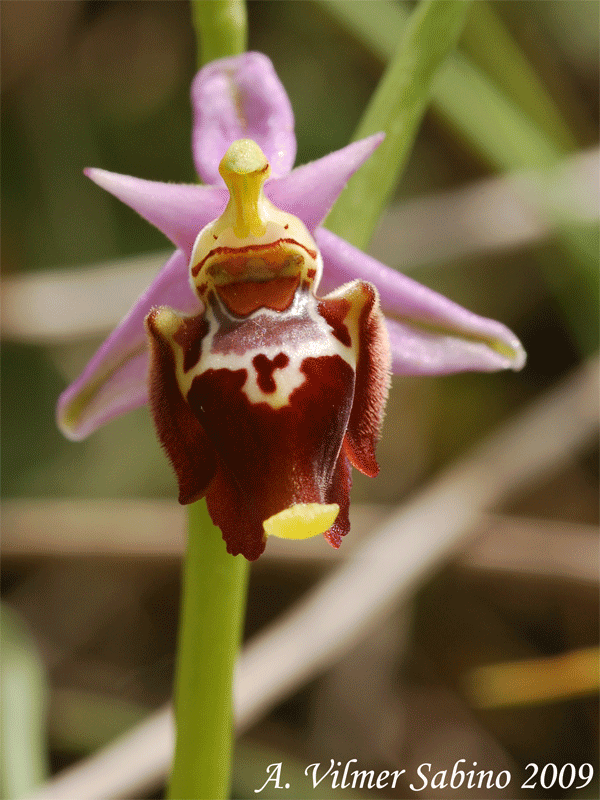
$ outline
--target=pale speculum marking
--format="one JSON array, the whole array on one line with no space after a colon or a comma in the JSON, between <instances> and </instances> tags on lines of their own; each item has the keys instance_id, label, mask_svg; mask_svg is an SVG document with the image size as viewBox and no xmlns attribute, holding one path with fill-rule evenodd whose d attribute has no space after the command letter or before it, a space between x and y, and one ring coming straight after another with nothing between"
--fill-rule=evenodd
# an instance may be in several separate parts
<instances>
[{"instance_id":1,"label":"pale speculum marking","mask_svg":"<svg viewBox=\"0 0 600 800\"><path fill-rule=\"evenodd\" d=\"M351 342L349 347L332 336L332 328L318 311L318 301L310 291L299 288L289 309L283 312L261 309L243 319L235 318L213 293L205 315L207 330L197 363L184 372L178 365L178 379L183 396L187 396L194 379L208 370L226 369L232 372L244 370L246 375L243 391L251 403L266 403L274 409L289 405L291 394L307 380L303 368L304 359L339 355L355 370L356 356ZM176 347L177 364L182 364L184 355L180 347Z\"/></svg>"}]
</instances>

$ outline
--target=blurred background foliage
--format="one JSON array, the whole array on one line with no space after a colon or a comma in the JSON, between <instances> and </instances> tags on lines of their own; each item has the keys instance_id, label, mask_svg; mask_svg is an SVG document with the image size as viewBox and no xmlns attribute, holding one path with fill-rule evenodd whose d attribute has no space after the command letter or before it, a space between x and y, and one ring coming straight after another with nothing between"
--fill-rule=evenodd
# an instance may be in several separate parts
<instances>
[{"instance_id":1,"label":"blurred background foliage","mask_svg":"<svg viewBox=\"0 0 600 800\"><path fill-rule=\"evenodd\" d=\"M2 281L55 268L78 270L84 265L168 248L161 234L82 176L88 165L160 181L196 181L191 155L189 85L195 70L195 43L187 2L2 1ZM239 764L252 771L275 761L357 757L371 768L397 768L406 759L435 761L430 726L437 726L440 741L464 758L470 753L519 770L528 762L597 762L597 708L590 696L523 707L473 711L461 688L462 676L479 664L558 653L595 644L597 632L597 586L557 580L483 575L450 565L422 589L416 600L343 662L337 672L311 684L277 710L241 743ZM410 275L481 314L500 319L519 334L530 356L523 373L395 380L379 453L382 475L374 482L355 474L353 502L395 504L591 354L597 345L597 223L563 218L539 241L446 260L410 264ZM5 558L3 594L34 634L50 687L50 745L55 769L96 745L170 695L179 587L177 559L55 557L51 545L64 523L58 515L48 533L48 552ZM176 483L156 441L146 408L117 420L80 445L64 441L53 424L56 396L85 364L103 337L34 343L7 336L2 349L2 481L4 498L174 498ZM598 2L531 1L475 3L459 51L462 57L533 124L557 159L598 145ZM249 47L268 54L287 90L295 113L299 164L347 144L383 71L393 20L411 4L383 2L264 2L249 2ZM427 114L394 200L399 203L446 192L518 167L536 166L507 153L504 164L458 127L447 106L461 104L460 80L456 94ZM597 454L589 452L512 504L510 513L570 524L597 524ZM325 570L324 565L260 561L253 570L248 621L249 634L296 598ZM356 701L382 651L386 689L370 696L373 718L370 724L345 706ZM238 797L256 784L240 766L236 775ZM383 248L392 221L375 237ZM527 796L576 796L538 791ZM468 737L485 740L478 750Z\"/></svg>"}]
</instances>

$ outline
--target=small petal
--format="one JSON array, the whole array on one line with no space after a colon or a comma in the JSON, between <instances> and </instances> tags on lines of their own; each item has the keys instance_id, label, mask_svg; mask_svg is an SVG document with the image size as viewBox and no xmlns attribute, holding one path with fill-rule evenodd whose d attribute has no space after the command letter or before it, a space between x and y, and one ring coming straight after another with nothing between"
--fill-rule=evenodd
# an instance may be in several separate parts
<instances>
[{"instance_id":1,"label":"small petal","mask_svg":"<svg viewBox=\"0 0 600 800\"><path fill-rule=\"evenodd\" d=\"M372 154L384 139L384 133L379 133L353 143L322 158L297 168L290 174L279 179L268 182L265 187L265 192L275 205L300 218L311 232L322 222L337 199L349 179L356 171Z\"/></svg>"},{"instance_id":2,"label":"small petal","mask_svg":"<svg viewBox=\"0 0 600 800\"><path fill-rule=\"evenodd\" d=\"M239 56L217 60L204 67L193 81L191 94L194 113L192 148L197 171L203 182L215 185L223 185L218 169L221 159L233 141L244 138L253 139L267 156L274 177L286 174L292 169L296 153L293 112L285 90L268 58L260 53L251 52Z\"/></svg>"},{"instance_id":3,"label":"small petal","mask_svg":"<svg viewBox=\"0 0 600 800\"><path fill-rule=\"evenodd\" d=\"M340 509L339 513L333 525L324 535L328 542L336 549L340 547L342 539L350 530L349 508L350 504L350 493L352 485L352 473L351 466L344 447L342 447L327 492L327 503L336 503Z\"/></svg>"},{"instance_id":4,"label":"small petal","mask_svg":"<svg viewBox=\"0 0 600 800\"><path fill-rule=\"evenodd\" d=\"M389 391L391 366L390 345L384 320L379 305L377 290L369 283L355 281L353 292L353 303L360 308L358 323L358 353L355 392L352 410L344 442L344 450L352 465L368 476L375 477L380 470L375 458L375 449L380 436L384 413Z\"/></svg>"},{"instance_id":5,"label":"small petal","mask_svg":"<svg viewBox=\"0 0 600 800\"><path fill-rule=\"evenodd\" d=\"M79 378L66 389L59 399L57 410L57 425L70 440L82 440L103 424L118 416L147 402L147 388L148 358L144 319L153 306L166 303L183 313L197 313L201 308L199 301L192 292L187 278L187 257L180 251L176 251L166 264L148 289L141 296L127 315L94 355Z\"/></svg>"},{"instance_id":6,"label":"small petal","mask_svg":"<svg viewBox=\"0 0 600 800\"><path fill-rule=\"evenodd\" d=\"M145 320L150 346L149 395L150 406L159 440L170 458L179 481L179 503L187 504L203 497L216 471L217 459L215 451L204 430L184 399L177 381L176 357L173 349L171 335L183 342L192 338L199 354L205 329L201 315L184 320L169 309L162 307L151 312Z\"/></svg>"},{"instance_id":7,"label":"small petal","mask_svg":"<svg viewBox=\"0 0 600 800\"><path fill-rule=\"evenodd\" d=\"M525 353L517 337L501 323L476 315L443 296L373 259L325 229L321 228L314 233L324 259L324 284L326 288L357 277L374 283L380 293L382 309L394 319L388 321L394 373L410 375L445 374L462 371L492 371L509 368L519 371L525 363Z\"/></svg>"},{"instance_id":8,"label":"small petal","mask_svg":"<svg viewBox=\"0 0 600 800\"><path fill-rule=\"evenodd\" d=\"M164 233L177 247L189 255L199 231L207 224L221 214L226 205L228 195L225 189L197 185L175 184L151 181L89 167L83 172L98 185L119 199Z\"/></svg>"},{"instance_id":9,"label":"small petal","mask_svg":"<svg viewBox=\"0 0 600 800\"><path fill-rule=\"evenodd\" d=\"M390 382L390 349L387 333L376 290L371 284L359 281L352 281L318 301L319 314L328 322L334 337L353 349L356 360L356 376L353 403L343 444L344 451L351 464L369 477L374 477L380 472L375 457L375 448L379 439Z\"/></svg>"},{"instance_id":10,"label":"small petal","mask_svg":"<svg viewBox=\"0 0 600 800\"><path fill-rule=\"evenodd\" d=\"M228 192L220 187L165 183L146 180L89 167L85 172L86 176L119 199L164 233L178 248L189 254L199 232L206 224L219 216L227 204ZM384 134L376 134L315 161L297 168L289 175L269 181L265 187L265 193L276 206L300 218L311 232L322 222L351 176L370 156L383 140Z\"/></svg>"}]
</instances>

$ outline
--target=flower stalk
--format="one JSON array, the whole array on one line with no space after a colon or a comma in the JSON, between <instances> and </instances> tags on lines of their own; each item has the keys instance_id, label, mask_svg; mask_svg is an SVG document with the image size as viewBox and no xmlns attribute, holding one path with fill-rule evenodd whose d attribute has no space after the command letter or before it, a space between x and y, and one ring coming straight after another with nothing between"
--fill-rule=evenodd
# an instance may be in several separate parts
<instances>
[{"instance_id":1,"label":"flower stalk","mask_svg":"<svg viewBox=\"0 0 600 800\"><path fill-rule=\"evenodd\" d=\"M186 800L208 798L218 800L229 796L230 768L232 745L232 688L233 672L242 632L247 589L248 563L242 556L234 557L228 554L219 531L211 523L204 500L189 506L189 536L184 565L183 594L178 646L175 699L176 743L174 762L167 797L173 800Z\"/></svg>"},{"instance_id":2,"label":"flower stalk","mask_svg":"<svg viewBox=\"0 0 600 800\"><path fill-rule=\"evenodd\" d=\"M247 19L246 8L244 0L192 0L191 7L193 24L196 34L198 53L197 59L199 68L213 60L226 56L242 54L247 48Z\"/></svg>"},{"instance_id":3,"label":"flower stalk","mask_svg":"<svg viewBox=\"0 0 600 800\"><path fill-rule=\"evenodd\" d=\"M176 739L174 759L167 794L170 800L213 798L219 800L229 797L233 746L233 716L232 693L234 667L242 635L246 603L249 565L245 558L228 555L219 530L213 525L204 499L190 505L188 511L188 542L183 568L182 595L178 640L174 703L175 709ZM245 0L193 0L192 13L198 48L198 67L214 59L241 53L246 49L247 25Z\"/></svg>"}]
</instances>

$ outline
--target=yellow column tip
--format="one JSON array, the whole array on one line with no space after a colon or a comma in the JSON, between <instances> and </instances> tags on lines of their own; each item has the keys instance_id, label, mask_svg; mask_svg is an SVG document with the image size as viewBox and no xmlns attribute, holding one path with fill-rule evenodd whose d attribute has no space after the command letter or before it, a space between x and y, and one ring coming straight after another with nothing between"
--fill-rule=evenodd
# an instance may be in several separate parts
<instances>
[{"instance_id":1,"label":"yellow column tip","mask_svg":"<svg viewBox=\"0 0 600 800\"><path fill-rule=\"evenodd\" d=\"M270 166L262 150L252 139L241 139L232 143L220 163L219 170L230 192L230 202L222 219L230 217L234 233L238 238L243 239L252 236L259 237L265 235L266 227L265 200L262 189L264 183L270 173Z\"/></svg>"},{"instance_id":2,"label":"yellow column tip","mask_svg":"<svg viewBox=\"0 0 600 800\"><path fill-rule=\"evenodd\" d=\"M250 139L241 139L233 142L228 149L221 162L220 161L219 171L226 182L230 174L238 176L247 175L255 173L259 174L268 170L268 162L266 157L257 143Z\"/></svg>"}]
</instances>

